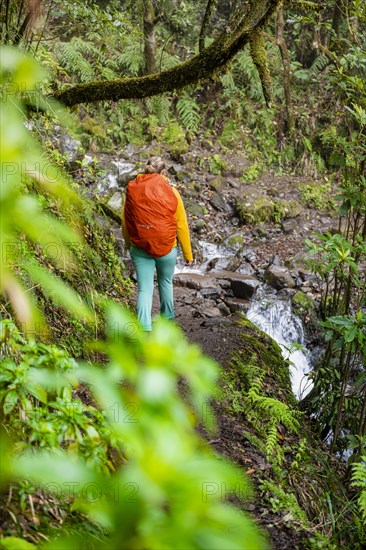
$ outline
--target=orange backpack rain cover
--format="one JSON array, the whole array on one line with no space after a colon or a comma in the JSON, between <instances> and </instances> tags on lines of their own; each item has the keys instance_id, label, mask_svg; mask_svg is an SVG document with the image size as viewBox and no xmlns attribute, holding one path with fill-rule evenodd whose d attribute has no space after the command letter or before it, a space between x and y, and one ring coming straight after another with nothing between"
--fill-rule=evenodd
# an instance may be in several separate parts
<instances>
[{"instance_id":1,"label":"orange backpack rain cover","mask_svg":"<svg viewBox=\"0 0 366 550\"><path fill-rule=\"evenodd\" d=\"M136 246L144 250L153 257L160 257L169 253L174 245L177 229L177 222L174 216L177 209L178 201L170 185L164 177L159 174L142 174L128 184L126 192L126 198L124 210L126 226L132 243Z\"/></svg>"}]
</instances>

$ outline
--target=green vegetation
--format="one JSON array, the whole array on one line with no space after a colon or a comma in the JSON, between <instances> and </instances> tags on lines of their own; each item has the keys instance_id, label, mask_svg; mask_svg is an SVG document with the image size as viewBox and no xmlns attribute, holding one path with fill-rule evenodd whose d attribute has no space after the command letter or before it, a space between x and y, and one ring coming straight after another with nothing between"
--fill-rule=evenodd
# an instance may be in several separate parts
<instances>
[{"instance_id":1,"label":"green vegetation","mask_svg":"<svg viewBox=\"0 0 366 550\"><path fill-rule=\"evenodd\" d=\"M228 168L227 167L226 163L221 159L219 155L215 154L214 154L210 160L209 167L209 172L213 174L222 175L223 171Z\"/></svg>"},{"instance_id":2,"label":"green vegetation","mask_svg":"<svg viewBox=\"0 0 366 550\"><path fill-rule=\"evenodd\" d=\"M316 208L324 210L334 210L336 205L334 201L331 196L331 187L329 183L321 184L319 182L315 182L308 185L299 185L300 194L300 198L307 206Z\"/></svg>"},{"instance_id":3,"label":"green vegetation","mask_svg":"<svg viewBox=\"0 0 366 550\"><path fill-rule=\"evenodd\" d=\"M292 304L294 312L298 314L310 314L314 312L315 306L313 300L309 297L303 292L297 291L294 295L292 299Z\"/></svg>"},{"instance_id":4,"label":"green vegetation","mask_svg":"<svg viewBox=\"0 0 366 550\"><path fill-rule=\"evenodd\" d=\"M66 519L47 527L46 515L32 534L20 524L13 527L4 544L7 548L28 547L48 541L44 548L84 548L86 542L93 548L173 548L177 542L189 548L246 547L261 549L267 547L258 530L247 516L228 503L223 495L234 494L239 486L241 496L250 494L250 488L243 472L215 455L196 433L195 426L200 420L208 430L212 429L209 401L214 395L218 370L216 365L185 339L173 323L161 320L148 335L142 332L134 315L96 290L93 304L72 288L68 276L77 260L66 262L66 255L79 243L86 260L87 243L82 238L76 207L82 199L58 174L51 187L38 171L24 181L12 172L5 184L1 207L8 216L2 218L1 243L10 252L6 264L2 264L3 291L7 293L21 330L10 319L1 322L2 371L0 375L0 391L2 426L0 446L3 482L7 501L29 499L33 519L44 501L56 501ZM97 333L90 344L97 357L79 364L62 348L41 342L43 337L48 338L46 304L35 300L34 288L26 290L20 282L22 276L14 266L16 261L54 305L72 314L76 333L86 337L75 323L91 323L96 330L101 321L105 330L99 339ZM6 104L7 130L12 126L17 147L9 139L1 141L3 175L9 166L42 162L41 149L21 122L22 103L18 101ZM6 83L29 73L28 87L32 86L37 67L32 60L13 50L3 49L3 55ZM34 248L22 257L22 249L13 245L19 234L47 252L48 270ZM62 219L45 211L55 201ZM179 395L177 383L186 380L185 399ZM63 268L64 278L52 272ZM33 216L23 223L24 211ZM56 244L62 259L49 245ZM221 490L209 490L213 484Z\"/></svg>"},{"instance_id":5,"label":"green vegetation","mask_svg":"<svg viewBox=\"0 0 366 550\"><path fill-rule=\"evenodd\" d=\"M277 344L244 318L241 322L243 327L241 351L233 357L228 369L223 375L221 401L226 410L238 421L243 418L248 428L243 435L271 465L270 471L257 473L259 497L274 512L282 511L285 519L308 533L307 545L311 548L337 548L352 539L354 546L361 549L364 538L363 527L363 493L359 493L360 504L350 499L345 510L346 487L332 465L336 460L319 442L309 428L310 422L300 411L291 391L288 367ZM363 487L364 467L358 462L354 467L354 479L358 487ZM315 536L313 528L314 523L317 527Z\"/></svg>"},{"instance_id":6,"label":"green vegetation","mask_svg":"<svg viewBox=\"0 0 366 550\"><path fill-rule=\"evenodd\" d=\"M173 159L179 160L182 154L186 153L188 149L188 144L186 139L185 134L178 122L173 122L168 125L162 133L161 136L162 141L167 144Z\"/></svg>"},{"instance_id":7,"label":"green vegetation","mask_svg":"<svg viewBox=\"0 0 366 550\"><path fill-rule=\"evenodd\" d=\"M91 197L89 185L108 175L98 160L105 153L125 154L128 146L139 163L149 155L168 151L172 160L187 165L176 177L182 183L190 169L190 147L198 147L197 165L218 176L210 185L220 194L232 167L224 156L242 157L235 177L242 177L236 207L241 223L260 224L294 218L307 207L338 218L331 231L308 239L308 265L321 282L320 326L317 307L300 291L293 296L293 310L314 326L325 343L313 373L314 388L299 407L290 389L288 368L274 342L243 319L243 344L223 377L223 402L227 411L246 422L245 437L271 466L268 475L258 474L256 481L266 506L309 534L309 547L362 549L365 545L366 321L365 266L366 258L366 52L365 47L366 15L363 1L285 2L269 0L247 4L201 0L170 1L132 0L27 2L8 0L0 3L1 79L1 291L0 302L1 328L0 416L3 422L0 451L6 486L0 501L11 510L0 543L5 548L148 548L262 548L266 546L257 530L244 514L225 501L218 486L234 497L236 483L249 495L248 482L241 472L216 455L194 430L199 421L210 431L201 407L216 396L217 367L188 344L176 327L160 323L151 337L144 337L128 308L132 288L104 214L106 197ZM259 193L260 175L270 172L307 176L306 184L293 183L302 204ZM203 232L208 212L196 199L200 192L199 184L191 186L187 208ZM72 159L61 148L61 132L78 139L77 153ZM204 500L201 489L206 482L213 484ZM230 243L241 249L239 236ZM54 97L73 107L68 111Z\"/></svg>"}]
</instances>

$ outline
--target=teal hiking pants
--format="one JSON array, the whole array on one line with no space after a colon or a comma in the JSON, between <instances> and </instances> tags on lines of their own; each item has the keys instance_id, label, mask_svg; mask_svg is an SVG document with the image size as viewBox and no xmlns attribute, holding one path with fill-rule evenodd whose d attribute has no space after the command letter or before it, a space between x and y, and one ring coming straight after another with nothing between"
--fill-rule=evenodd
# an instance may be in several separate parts
<instances>
[{"instance_id":1,"label":"teal hiking pants","mask_svg":"<svg viewBox=\"0 0 366 550\"><path fill-rule=\"evenodd\" d=\"M137 312L138 318L144 330L148 331L152 330L151 317L154 283L154 273L156 267L157 275L157 279L160 301L160 313L167 318L174 318L173 285L173 278L177 255L177 246L173 247L170 253L159 258L154 258L142 249L131 245L130 250L130 255L136 271L138 287L137 308Z\"/></svg>"}]
</instances>

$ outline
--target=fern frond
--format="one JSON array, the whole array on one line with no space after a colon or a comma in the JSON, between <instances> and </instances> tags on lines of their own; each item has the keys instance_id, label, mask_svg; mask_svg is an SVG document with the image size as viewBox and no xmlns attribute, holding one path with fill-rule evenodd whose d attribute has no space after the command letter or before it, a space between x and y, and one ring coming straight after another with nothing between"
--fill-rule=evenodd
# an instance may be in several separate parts
<instances>
[{"instance_id":1,"label":"fern frond","mask_svg":"<svg viewBox=\"0 0 366 550\"><path fill-rule=\"evenodd\" d=\"M352 481L351 485L355 487L360 488L360 493L358 499L358 504L361 514L362 518L366 525L366 456L360 456L360 462L353 464L352 469Z\"/></svg>"},{"instance_id":2,"label":"fern frond","mask_svg":"<svg viewBox=\"0 0 366 550\"><path fill-rule=\"evenodd\" d=\"M137 42L126 45L121 53L115 58L119 65L121 65L129 70L132 75L137 75L143 66L144 62L140 43L135 43Z\"/></svg>"},{"instance_id":3,"label":"fern frond","mask_svg":"<svg viewBox=\"0 0 366 550\"><path fill-rule=\"evenodd\" d=\"M79 51L80 44L73 39L69 42L62 44L60 51L60 65L69 70L73 73L76 73L82 82L86 82L93 79L94 75L94 70L90 62L84 57L83 53Z\"/></svg>"},{"instance_id":4,"label":"fern frond","mask_svg":"<svg viewBox=\"0 0 366 550\"><path fill-rule=\"evenodd\" d=\"M187 95L185 95L179 99L177 103L177 110L180 118L183 124L188 131L192 132L196 132L198 129L200 121L200 116L199 107L195 100Z\"/></svg>"},{"instance_id":5,"label":"fern frond","mask_svg":"<svg viewBox=\"0 0 366 550\"><path fill-rule=\"evenodd\" d=\"M167 96L154 96L146 99L146 104L149 114L155 115L160 125L164 125L168 122L170 113L171 103L171 99Z\"/></svg>"},{"instance_id":6,"label":"fern frond","mask_svg":"<svg viewBox=\"0 0 366 550\"><path fill-rule=\"evenodd\" d=\"M310 70L316 73L322 72L329 64L330 62L328 58L325 54L322 54L317 57L316 58L312 64Z\"/></svg>"},{"instance_id":7,"label":"fern frond","mask_svg":"<svg viewBox=\"0 0 366 550\"><path fill-rule=\"evenodd\" d=\"M277 426L275 422L273 422L269 427L267 431L267 436L266 440L265 447L266 456L270 456L274 454L277 454L278 444L278 435Z\"/></svg>"},{"instance_id":8,"label":"fern frond","mask_svg":"<svg viewBox=\"0 0 366 550\"><path fill-rule=\"evenodd\" d=\"M236 88L233 73L230 71L220 76L220 80L225 90L227 90L231 92L235 90Z\"/></svg>"}]
</instances>

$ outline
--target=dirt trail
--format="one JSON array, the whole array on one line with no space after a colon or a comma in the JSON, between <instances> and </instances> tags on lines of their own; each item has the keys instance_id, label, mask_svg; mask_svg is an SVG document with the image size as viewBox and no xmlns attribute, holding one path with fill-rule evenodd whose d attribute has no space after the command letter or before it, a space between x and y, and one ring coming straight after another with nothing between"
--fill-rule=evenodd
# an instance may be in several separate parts
<instances>
[{"instance_id":1,"label":"dirt trail","mask_svg":"<svg viewBox=\"0 0 366 550\"><path fill-rule=\"evenodd\" d=\"M271 467L262 454L242 435L246 431L251 431L251 427L245 424L242 418L238 419L234 416L226 412L220 404L215 404L214 408L217 422L217 431L214 436L205 434L209 442L218 453L227 457L246 471L254 484L256 496L252 502L243 504L239 502L236 503L246 510L255 520L267 535L273 549L290 550L310 548L304 541L309 538L309 533L299 527L298 531L294 529L294 524L287 521L284 513L272 513L263 503L263 495L259 487L261 479L266 478L265 473L270 471ZM224 369L231 358L233 353L240 350L242 344L241 339L241 328L238 324L240 316L236 314L226 317L218 317L208 318L192 316L193 311L185 304L186 300L194 295L195 291L188 288L174 287L175 299L176 321L180 326L189 340L199 345L204 352L218 362ZM157 314L159 310L159 303L156 289L155 288L153 307L153 313ZM242 550L251 550L249 547Z\"/></svg>"}]
</instances>

